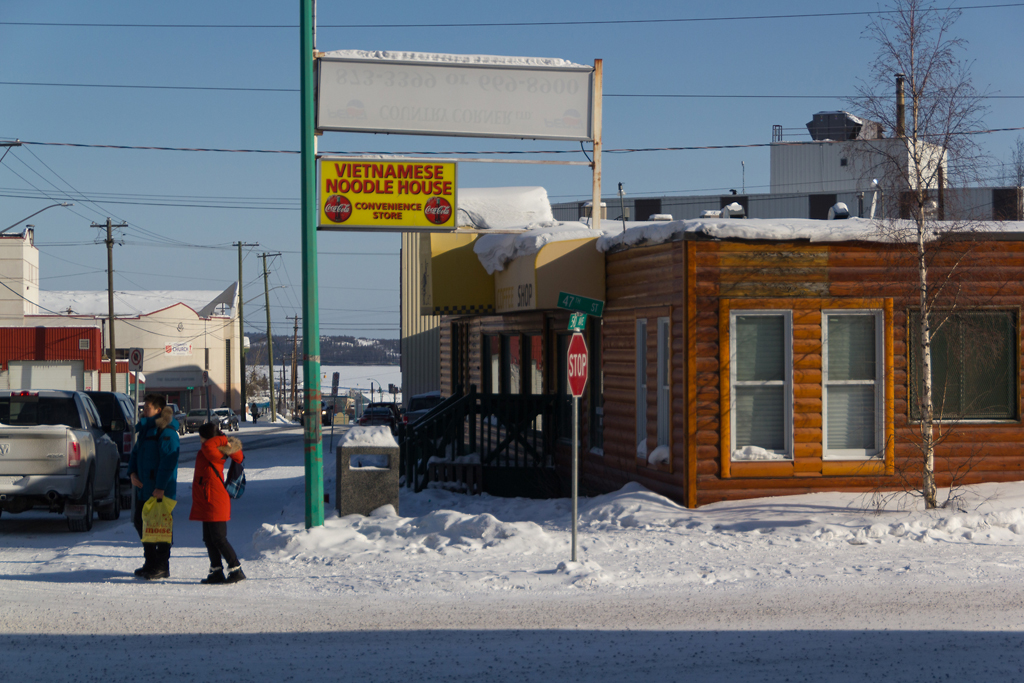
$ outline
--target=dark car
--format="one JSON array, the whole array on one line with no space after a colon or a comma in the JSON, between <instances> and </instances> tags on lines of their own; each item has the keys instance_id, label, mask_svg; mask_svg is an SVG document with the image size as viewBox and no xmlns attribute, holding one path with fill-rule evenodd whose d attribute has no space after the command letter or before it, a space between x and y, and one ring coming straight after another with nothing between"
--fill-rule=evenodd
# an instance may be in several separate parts
<instances>
[{"instance_id":1,"label":"dark car","mask_svg":"<svg viewBox=\"0 0 1024 683\"><path fill-rule=\"evenodd\" d=\"M393 434L397 433L399 422L405 421L400 408L397 403L376 402L368 404L362 416L359 420L358 424L364 426L372 426L387 425Z\"/></svg>"},{"instance_id":2,"label":"dark car","mask_svg":"<svg viewBox=\"0 0 1024 683\"><path fill-rule=\"evenodd\" d=\"M334 410L333 406L328 406L325 401L321 401L321 424L324 426L329 426L333 423ZM301 408L297 408L295 412L296 418L299 424L304 426L304 410Z\"/></svg>"},{"instance_id":3,"label":"dark car","mask_svg":"<svg viewBox=\"0 0 1024 683\"><path fill-rule=\"evenodd\" d=\"M443 401L439 391L434 391L412 396L409 400L408 408L405 414L406 421L410 424L414 423L425 415L436 406Z\"/></svg>"},{"instance_id":4,"label":"dark car","mask_svg":"<svg viewBox=\"0 0 1024 683\"><path fill-rule=\"evenodd\" d=\"M192 409L187 415L185 419L185 433L189 434L198 431L203 424L213 421L213 411L206 409Z\"/></svg>"},{"instance_id":5,"label":"dark car","mask_svg":"<svg viewBox=\"0 0 1024 683\"><path fill-rule=\"evenodd\" d=\"M239 417L229 408L224 407L213 410L213 419L219 421L219 426L222 431L237 431L239 428Z\"/></svg>"},{"instance_id":6,"label":"dark car","mask_svg":"<svg viewBox=\"0 0 1024 683\"><path fill-rule=\"evenodd\" d=\"M120 457L121 507L126 509L132 506L132 488L127 473L128 464L135 439L136 423L134 416L133 402L129 396L119 392L97 391L84 392L92 399L100 415L102 429L118 447Z\"/></svg>"}]
</instances>

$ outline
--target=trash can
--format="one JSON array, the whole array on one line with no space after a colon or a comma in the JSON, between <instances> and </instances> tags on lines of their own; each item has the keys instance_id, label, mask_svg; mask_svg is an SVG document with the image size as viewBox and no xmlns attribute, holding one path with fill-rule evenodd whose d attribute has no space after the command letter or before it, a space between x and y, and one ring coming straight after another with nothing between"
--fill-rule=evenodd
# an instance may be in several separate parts
<instances>
[{"instance_id":1,"label":"trash can","mask_svg":"<svg viewBox=\"0 0 1024 683\"><path fill-rule=\"evenodd\" d=\"M399 448L388 427L355 427L351 428L342 439L336 449L336 502L339 516L357 514L368 516L373 510L390 503L398 513L399 507Z\"/></svg>"}]
</instances>

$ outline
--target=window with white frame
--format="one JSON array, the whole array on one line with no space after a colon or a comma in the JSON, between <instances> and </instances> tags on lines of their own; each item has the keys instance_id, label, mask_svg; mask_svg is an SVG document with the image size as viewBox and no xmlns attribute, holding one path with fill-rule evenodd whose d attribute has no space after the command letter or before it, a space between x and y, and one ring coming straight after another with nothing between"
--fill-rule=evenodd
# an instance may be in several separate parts
<instances>
[{"instance_id":1,"label":"window with white frame","mask_svg":"<svg viewBox=\"0 0 1024 683\"><path fill-rule=\"evenodd\" d=\"M792 312L788 311L733 311L730 315L730 373L731 457L732 461L793 460L792 399Z\"/></svg>"},{"instance_id":2,"label":"window with white frame","mask_svg":"<svg viewBox=\"0 0 1024 683\"><path fill-rule=\"evenodd\" d=\"M883 419L882 415L884 382L883 373L884 343L882 334L884 325L881 311L843 310L822 312L823 459L858 459L880 457L883 451Z\"/></svg>"},{"instance_id":3,"label":"window with white frame","mask_svg":"<svg viewBox=\"0 0 1024 683\"><path fill-rule=\"evenodd\" d=\"M647 325L647 319L636 319L635 338L636 360L635 371L636 401L636 429L637 457L646 459L647 451Z\"/></svg>"},{"instance_id":4,"label":"window with white frame","mask_svg":"<svg viewBox=\"0 0 1024 683\"><path fill-rule=\"evenodd\" d=\"M670 319L666 317L658 318L657 355L657 430L658 446L668 446L670 439L670 405L671 387L670 364L671 355L670 340Z\"/></svg>"}]
</instances>

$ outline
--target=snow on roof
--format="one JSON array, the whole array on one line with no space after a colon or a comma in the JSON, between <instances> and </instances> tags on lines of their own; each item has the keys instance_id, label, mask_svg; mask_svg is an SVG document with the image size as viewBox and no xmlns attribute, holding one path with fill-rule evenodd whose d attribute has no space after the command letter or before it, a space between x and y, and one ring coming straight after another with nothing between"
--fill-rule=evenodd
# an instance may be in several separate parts
<instances>
[{"instance_id":1,"label":"snow on roof","mask_svg":"<svg viewBox=\"0 0 1024 683\"><path fill-rule=\"evenodd\" d=\"M499 229L522 228L539 223L553 223L554 220L546 189L542 187L498 187L496 188L460 188L458 192L458 210L456 219L458 227L474 227L480 229Z\"/></svg>"},{"instance_id":2,"label":"snow on roof","mask_svg":"<svg viewBox=\"0 0 1024 683\"><path fill-rule=\"evenodd\" d=\"M140 292L114 291L114 314L120 316L131 316L148 314L171 306L181 302L198 312L224 293L220 291L192 290L161 290ZM103 291L40 291L39 300L41 308L65 314L70 308L73 315L108 315L108 292Z\"/></svg>"},{"instance_id":3,"label":"snow on roof","mask_svg":"<svg viewBox=\"0 0 1024 683\"><path fill-rule=\"evenodd\" d=\"M428 62L450 64L498 65L540 68L573 68L590 69L590 66L578 64L558 58L503 56L391 51L337 50L324 53L325 58L418 62Z\"/></svg>"},{"instance_id":4,"label":"snow on roof","mask_svg":"<svg viewBox=\"0 0 1024 683\"><path fill-rule=\"evenodd\" d=\"M552 242L600 237L605 230L595 231L582 222L553 222L529 226L520 232L488 235L484 235L478 239L474 245L474 250L482 264L489 274L503 270L510 261L523 256L535 254L544 246ZM614 223L609 229L610 233L621 232L621 223Z\"/></svg>"},{"instance_id":5,"label":"snow on roof","mask_svg":"<svg viewBox=\"0 0 1024 683\"><path fill-rule=\"evenodd\" d=\"M900 233L911 235L915 229L912 221L898 221L889 229L882 231L877 220L857 218L830 221L813 219L749 219L703 218L701 219L627 224L627 230L612 234L605 233L598 241L597 250L604 252L620 247L657 244L677 239L686 233L698 234L713 238L727 239L781 241L806 240L813 242L865 241L870 242L893 242L893 235ZM950 232L979 235L994 235L1012 233L1024 233L1024 222L1006 221L992 222L974 222L965 230L956 230L957 224L950 222ZM936 233L942 234L941 223L932 223Z\"/></svg>"}]
</instances>

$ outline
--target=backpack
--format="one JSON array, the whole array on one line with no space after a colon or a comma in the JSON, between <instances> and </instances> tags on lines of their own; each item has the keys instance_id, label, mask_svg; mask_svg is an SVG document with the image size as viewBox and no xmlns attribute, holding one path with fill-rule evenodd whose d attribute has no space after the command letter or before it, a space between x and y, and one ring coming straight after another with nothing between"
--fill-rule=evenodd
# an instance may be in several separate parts
<instances>
[{"instance_id":1,"label":"backpack","mask_svg":"<svg viewBox=\"0 0 1024 683\"><path fill-rule=\"evenodd\" d=\"M242 463L232 460L224 485L230 498L237 499L243 495L246 484L246 478L244 472L244 457Z\"/></svg>"}]
</instances>

